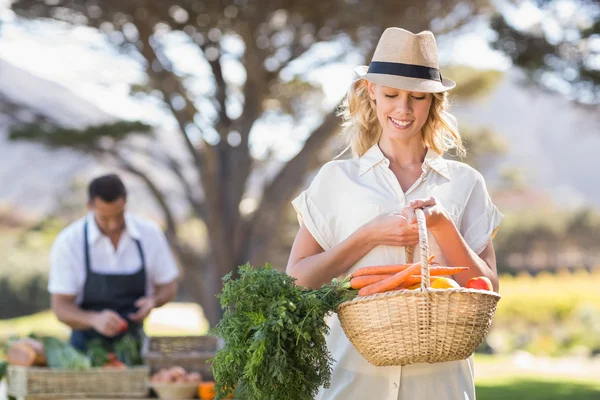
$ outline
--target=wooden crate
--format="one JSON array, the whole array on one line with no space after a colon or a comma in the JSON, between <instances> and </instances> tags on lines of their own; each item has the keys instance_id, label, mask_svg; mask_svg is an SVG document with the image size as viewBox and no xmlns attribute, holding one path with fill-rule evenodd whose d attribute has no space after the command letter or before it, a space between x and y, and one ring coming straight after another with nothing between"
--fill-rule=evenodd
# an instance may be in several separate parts
<instances>
[{"instance_id":1,"label":"wooden crate","mask_svg":"<svg viewBox=\"0 0 600 400\"><path fill-rule=\"evenodd\" d=\"M7 370L7 394L18 398L37 395L54 396L83 396L103 398L142 398L148 395L149 388L149 368L145 366L122 369L93 368L86 371L70 371L36 367L9 366Z\"/></svg>"},{"instance_id":2,"label":"wooden crate","mask_svg":"<svg viewBox=\"0 0 600 400\"><path fill-rule=\"evenodd\" d=\"M215 356L216 352L221 346L220 340L214 336L168 336L164 337L147 337L145 340L142 353L147 365L150 369L151 375L163 368L169 368L177 365L182 367L188 372L197 372L201 374L204 380L213 380L211 366L206 362L210 359Z\"/></svg>"}]
</instances>

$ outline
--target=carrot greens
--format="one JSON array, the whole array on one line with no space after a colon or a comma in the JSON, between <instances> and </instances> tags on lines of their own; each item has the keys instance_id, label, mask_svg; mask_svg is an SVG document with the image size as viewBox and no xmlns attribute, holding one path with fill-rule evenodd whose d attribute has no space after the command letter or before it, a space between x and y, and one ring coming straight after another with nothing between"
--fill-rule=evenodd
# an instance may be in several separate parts
<instances>
[{"instance_id":1,"label":"carrot greens","mask_svg":"<svg viewBox=\"0 0 600 400\"><path fill-rule=\"evenodd\" d=\"M314 398L320 387L329 385L333 360L326 346L325 337L328 330L325 319L326 315L335 311L339 304L356 296L356 290L351 289L348 279L341 282L336 280L318 289L308 289L295 285L295 279L267 265L255 268L248 264L240 267L236 279L230 273L224 277L224 288L219 297L225 314L213 331L224 340L224 347L218 351L213 361L213 373L216 381L217 399L222 399L235 388L238 397L249 400L309 400Z\"/></svg>"}]
</instances>

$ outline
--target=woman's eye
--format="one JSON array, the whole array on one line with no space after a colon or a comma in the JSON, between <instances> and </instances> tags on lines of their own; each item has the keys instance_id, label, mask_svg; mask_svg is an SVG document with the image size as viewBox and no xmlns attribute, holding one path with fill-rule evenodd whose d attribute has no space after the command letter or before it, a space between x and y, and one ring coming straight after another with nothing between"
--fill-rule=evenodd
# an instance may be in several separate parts
<instances>
[{"instance_id":1,"label":"woman's eye","mask_svg":"<svg viewBox=\"0 0 600 400\"><path fill-rule=\"evenodd\" d=\"M385 97L390 98L394 98L398 95L391 95L385 94Z\"/></svg>"},{"instance_id":2,"label":"woman's eye","mask_svg":"<svg viewBox=\"0 0 600 400\"><path fill-rule=\"evenodd\" d=\"M416 100L421 100L425 99L425 96L420 97L414 96L412 97Z\"/></svg>"}]
</instances>

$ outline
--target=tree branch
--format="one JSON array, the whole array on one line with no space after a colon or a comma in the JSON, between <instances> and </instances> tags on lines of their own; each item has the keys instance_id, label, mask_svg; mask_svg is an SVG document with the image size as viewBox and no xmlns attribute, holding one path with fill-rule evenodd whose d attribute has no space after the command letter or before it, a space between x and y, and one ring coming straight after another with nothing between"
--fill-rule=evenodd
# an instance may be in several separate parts
<instances>
[{"instance_id":1,"label":"tree branch","mask_svg":"<svg viewBox=\"0 0 600 400\"><path fill-rule=\"evenodd\" d=\"M306 141L302 150L283 167L276 177L266 188L260 206L246 226L247 230L243 241L246 245L246 250L251 253L247 256L251 260L256 260L261 258L274 236L274 228L277 224L284 208L297 190L313 161L317 157L318 151L337 130L340 122L336 114L337 106L325 118L319 127L315 129Z\"/></svg>"},{"instance_id":2,"label":"tree branch","mask_svg":"<svg viewBox=\"0 0 600 400\"><path fill-rule=\"evenodd\" d=\"M227 140L227 136L232 122L227 114L226 98L227 96L227 85L224 79L221 63L221 48L216 44L215 45L219 52L219 57L211 61L207 56L206 58L212 70L216 85L216 91L214 96L218 104L219 120L215 127L217 131L220 135L222 140ZM205 54L208 46L200 46Z\"/></svg>"},{"instance_id":3,"label":"tree branch","mask_svg":"<svg viewBox=\"0 0 600 400\"><path fill-rule=\"evenodd\" d=\"M166 234L170 241L170 242L174 242L177 235L177 226L170 208L163 193L158 188L158 187L148 175L148 174L136 167L126 159L117 151L113 149L105 150L116 160L117 160L121 168L131 173L139 178L144 182L151 193L155 198L163 213L166 224Z\"/></svg>"}]
</instances>

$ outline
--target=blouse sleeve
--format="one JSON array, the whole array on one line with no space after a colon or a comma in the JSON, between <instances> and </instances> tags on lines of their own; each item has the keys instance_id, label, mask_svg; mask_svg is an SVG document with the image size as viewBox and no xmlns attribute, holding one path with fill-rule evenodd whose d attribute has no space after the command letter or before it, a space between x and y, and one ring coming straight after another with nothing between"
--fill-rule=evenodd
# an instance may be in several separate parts
<instances>
[{"instance_id":1,"label":"blouse sleeve","mask_svg":"<svg viewBox=\"0 0 600 400\"><path fill-rule=\"evenodd\" d=\"M332 173L334 172L330 165L326 164L320 170L313 180L308 188L292 201L292 204L297 213L298 220L301 225L305 226L314 238L325 251L333 246L333 234L331 228L331 219L333 215L330 196L332 191L330 190L328 182L332 181Z\"/></svg>"},{"instance_id":2,"label":"blouse sleeve","mask_svg":"<svg viewBox=\"0 0 600 400\"><path fill-rule=\"evenodd\" d=\"M493 203L487 190L483 176L477 172L476 180L470 195L467 200L464 210L460 228L460 231L469 247L478 255L485 250L490 239L493 239L504 217Z\"/></svg>"}]
</instances>

